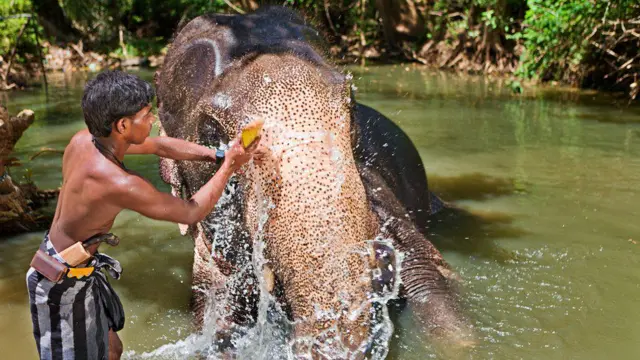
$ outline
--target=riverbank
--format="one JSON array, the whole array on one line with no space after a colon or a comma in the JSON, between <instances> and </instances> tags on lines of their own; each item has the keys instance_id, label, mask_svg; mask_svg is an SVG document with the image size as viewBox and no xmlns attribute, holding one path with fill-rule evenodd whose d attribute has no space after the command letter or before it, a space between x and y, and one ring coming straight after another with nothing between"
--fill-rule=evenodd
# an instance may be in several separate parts
<instances>
[{"instance_id":1,"label":"riverbank","mask_svg":"<svg viewBox=\"0 0 640 360\"><path fill-rule=\"evenodd\" d=\"M42 44L44 56L43 66L41 66L38 59L32 56L28 57L28 63L13 63L8 74L6 73L10 63L0 56L0 71L3 75L4 84L0 85L0 90L18 90L42 86L45 81L42 69L44 68L45 74L60 72L64 73L87 72L96 72L108 69L133 69L142 67L151 68L158 68L164 60L164 53L147 56L119 56L91 51L85 51L81 41L76 44L69 44L65 47L55 46L46 41Z\"/></svg>"},{"instance_id":2,"label":"riverbank","mask_svg":"<svg viewBox=\"0 0 640 360\"><path fill-rule=\"evenodd\" d=\"M330 58L338 68L351 70L355 67L365 71L371 67L391 65L403 69L408 72L419 71L441 72L447 76L452 75L459 77L477 77L483 81L490 81L496 86L507 90L506 94L523 98L532 98L549 96L570 101L591 98L600 92L597 100L602 103L606 102L617 107L636 106L638 102L629 101L629 93L621 92L604 92L592 89L582 88L558 81L540 81L519 78L512 72L496 72L486 73L476 68L472 69L466 69L462 67L453 69L426 62L412 60L398 56L391 58L383 58L378 53L370 52L366 56L362 57L355 53L343 54L336 52L337 55ZM89 74L108 69L118 69L128 71L154 71L160 68L164 60L164 54L154 55L147 57L134 57L127 59L116 58L105 55L89 52L83 57L78 56L77 51L71 47L66 49L55 47L52 56L47 56L55 59L52 66L46 66L48 76L55 78L61 74ZM43 86L42 72L34 64L30 68L18 67L14 75L20 79L20 85L11 90L17 91L34 89Z\"/></svg>"},{"instance_id":3,"label":"riverbank","mask_svg":"<svg viewBox=\"0 0 640 360\"><path fill-rule=\"evenodd\" d=\"M570 0L563 2L548 0L472 0L465 2L402 0L357 0L341 2L287 0L284 4L299 11L305 19L304 23L315 28L326 41L326 54L340 64L382 64L412 62L442 70L511 78L509 86L516 93L521 92L523 84L556 83L587 89L593 89L626 94L630 102L638 98L640 86L640 3L634 0L601 1L587 0ZM37 21L40 27L24 38L17 55L25 69L16 71L14 82L18 88L27 83L23 78L37 79L42 67L30 66L40 60L36 50L40 48L37 34L41 30L45 56L44 71L97 71L107 68L156 67L162 63L162 55L174 32L194 17L208 13L242 13L257 9L259 2L250 0L215 2L191 0L173 0L156 4L152 7L141 0L132 0L129 5L107 6L98 2L79 10L76 2L47 1L51 9L42 9L43 1L23 0L5 9L0 4L0 25L13 22L14 32L20 34L28 23L20 19L2 19L3 12L10 13L36 11L32 21ZM11 41L0 42L0 49L9 54ZM11 33L1 27L0 33Z\"/></svg>"},{"instance_id":4,"label":"riverbank","mask_svg":"<svg viewBox=\"0 0 640 360\"><path fill-rule=\"evenodd\" d=\"M502 62L510 64L505 67L497 67L474 62L466 56L458 55L456 61L451 61L453 55L452 50L440 45L433 48L429 42L421 50L420 55L406 51L391 52L383 48L379 49L374 46L360 48L352 47L342 48L336 45L329 47L326 57L338 67L353 66L367 67L371 66L392 65L441 71L445 73L486 77L493 79L516 95L526 96L532 93L526 89L551 87L554 91L569 93L593 93L593 89L581 87L573 83L555 80L528 79L517 76L518 63L515 55L510 56L511 60ZM135 70L143 69L150 70L159 69L163 63L167 47L163 47L159 53L146 56L127 56L99 53L92 51L83 51L82 42L62 47L45 42L44 69L48 75L59 73L93 73L108 69ZM12 84L8 90L22 90L43 86L43 76L40 65L33 61L26 64L13 64L9 79ZM632 104L637 97L637 91L633 93L622 91L608 91L613 102L620 104ZM5 73L8 64L0 57L0 72Z\"/></svg>"}]
</instances>

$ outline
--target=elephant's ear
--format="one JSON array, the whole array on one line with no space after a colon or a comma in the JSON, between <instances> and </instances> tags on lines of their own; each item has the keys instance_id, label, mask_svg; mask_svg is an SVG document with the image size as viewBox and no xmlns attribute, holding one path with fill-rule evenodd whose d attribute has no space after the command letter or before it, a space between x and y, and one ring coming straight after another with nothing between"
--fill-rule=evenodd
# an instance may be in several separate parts
<instances>
[{"instance_id":1,"label":"elephant's ear","mask_svg":"<svg viewBox=\"0 0 640 360\"><path fill-rule=\"evenodd\" d=\"M162 72L158 90L159 99L161 99L164 110L172 114L177 119L185 119L183 112L193 108L203 95L205 90L212 82L216 75L217 50L215 41L205 40L185 45L183 51L174 52L172 58L168 60ZM165 124L169 133L173 136L170 124Z\"/></svg>"},{"instance_id":2,"label":"elephant's ear","mask_svg":"<svg viewBox=\"0 0 640 360\"><path fill-rule=\"evenodd\" d=\"M180 175L179 177L177 166L174 160L167 158L161 157L159 161L159 165L160 175L163 181L173 187L179 187L181 182ZM158 132L159 137L166 137L167 135L162 124L158 124L159 131Z\"/></svg>"},{"instance_id":3,"label":"elephant's ear","mask_svg":"<svg viewBox=\"0 0 640 360\"><path fill-rule=\"evenodd\" d=\"M185 188L184 181L180 175L178 167L175 160L160 157L159 164L160 175L163 181L171 186L171 192L173 196L179 197L185 199ZM189 226L185 224L178 224L180 232L183 236L187 234ZM159 136L166 136L163 126L159 123Z\"/></svg>"},{"instance_id":4,"label":"elephant's ear","mask_svg":"<svg viewBox=\"0 0 640 360\"><path fill-rule=\"evenodd\" d=\"M171 115L177 124L164 124L168 134L173 137L193 129L184 129L183 119L188 118L189 113L195 109L197 104L213 84L216 78L220 77L229 62L229 47L234 43L228 27L218 24L218 18L211 16L202 16L193 20L178 33L169 50L157 83L158 89L158 98L161 102L165 112Z\"/></svg>"}]
</instances>

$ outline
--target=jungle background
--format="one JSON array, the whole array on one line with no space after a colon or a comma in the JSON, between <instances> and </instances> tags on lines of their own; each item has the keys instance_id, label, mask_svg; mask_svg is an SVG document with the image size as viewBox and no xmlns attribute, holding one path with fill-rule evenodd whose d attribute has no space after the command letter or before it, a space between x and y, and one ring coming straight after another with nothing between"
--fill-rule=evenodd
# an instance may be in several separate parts
<instances>
[{"instance_id":1,"label":"jungle background","mask_svg":"<svg viewBox=\"0 0 640 360\"><path fill-rule=\"evenodd\" d=\"M256 9L261 5L284 5L298 9L325 34L332 57L340 62L365 64L375 62L416 62L447 70L508 76L514 92L522 91L522 84L529 82L557 82L573 86L624 93L632 101L638 97L640 70L640 3L636 0L400 0L291 0L269 1L243 0L1 0L0 5L0 40L1 88L12 89L43 83L42 73L49 71L99 70L105 68L141 66L158 67L174 31L194 17L207 12L240 13Z\"/></svg>"}]
</instances>

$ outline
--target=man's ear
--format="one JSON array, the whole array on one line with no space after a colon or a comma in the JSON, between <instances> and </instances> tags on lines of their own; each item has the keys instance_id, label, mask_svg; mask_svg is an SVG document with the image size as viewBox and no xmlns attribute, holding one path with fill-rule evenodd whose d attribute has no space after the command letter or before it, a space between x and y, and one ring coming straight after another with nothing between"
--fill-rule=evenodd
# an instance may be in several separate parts
<instances>
[{"instance_id":1,"label":"man's ear","mask_svg":"<svg viewBox=\"0 0 640 360\"><path fill-rule=\"evenodd\" d=\"M114 123L114 128L118 133L122 134L130 128L131 124L131 120L127 117L122 117Z\"/></svg>"}]
</instances>

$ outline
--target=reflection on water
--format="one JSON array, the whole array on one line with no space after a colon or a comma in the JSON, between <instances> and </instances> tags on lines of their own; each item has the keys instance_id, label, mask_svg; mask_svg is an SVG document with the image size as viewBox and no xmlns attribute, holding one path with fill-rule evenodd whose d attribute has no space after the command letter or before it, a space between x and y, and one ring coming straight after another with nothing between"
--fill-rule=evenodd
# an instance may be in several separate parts
<instances>
[{"instance_id":1,"label":"reflection on water","mask_svg":"<svg viewBox=\"0 0 640 360\"><path fill-rule=\"evenodd\" d=\"M462 199L473 200L481 200L491 197L509 195L515 192L516 188L513 179L506 179L498 178L479 173L473 173L471 174L464 174L453 177L448 177L430 176L428 180L430 187L437 188L439 196L445 198L449 201L464 200Z\"/></svg>"},{"instance_id":2,"label":"reflection on water","mask_svg":"<svg viewBox=\"0 0 640 360\"><path fill-rule=\"evenodd\" d=\"M522 98L511 95L500 83L482 78L433 73L410 65L351 69L358 88L358 98L396 121L416 143L427 169L433 190L458 208L432 219L431 238L463 280L463 302L480 338L477 348L459 357L479 359L546 358L635 358L640 356L637 339L640 334L640 314L635 300L640 297L640 244L640 200L636 190L640 173L640 111L612 105L611 96L550 88L527 90ZM180 235L174 224L145 219L127 211L118 217L114 229L124 240L118 248L104 250L122 261L125 270L121 280L113 282L123 301L128 323L121 334L127 350L140 354L184 340L191 334L189 310L192 240ZM36 112L36 122L17 144L17 153L40 186L51 187L60 185L60 157L53 154L43 155L28 164L27 157L43 147L63 148L73 133L84 127L79 105L84 77L57 78L48 97L38 91L2 94L2 98L13 114L27 106ZM0 346L6 359L35 359L23 273L43 234L36 233L11 237L0 241ZM424 337L413 330L409 311L392 310L395 326L389 359L425 359L439 356ZM169 190L158 177L156 160L139 156L127 160L127 165L146 176L164 191ZM25 169L12 169L18 175ZM151 72L142 75L151 80Z\"/></svg>"}]
</instances>

